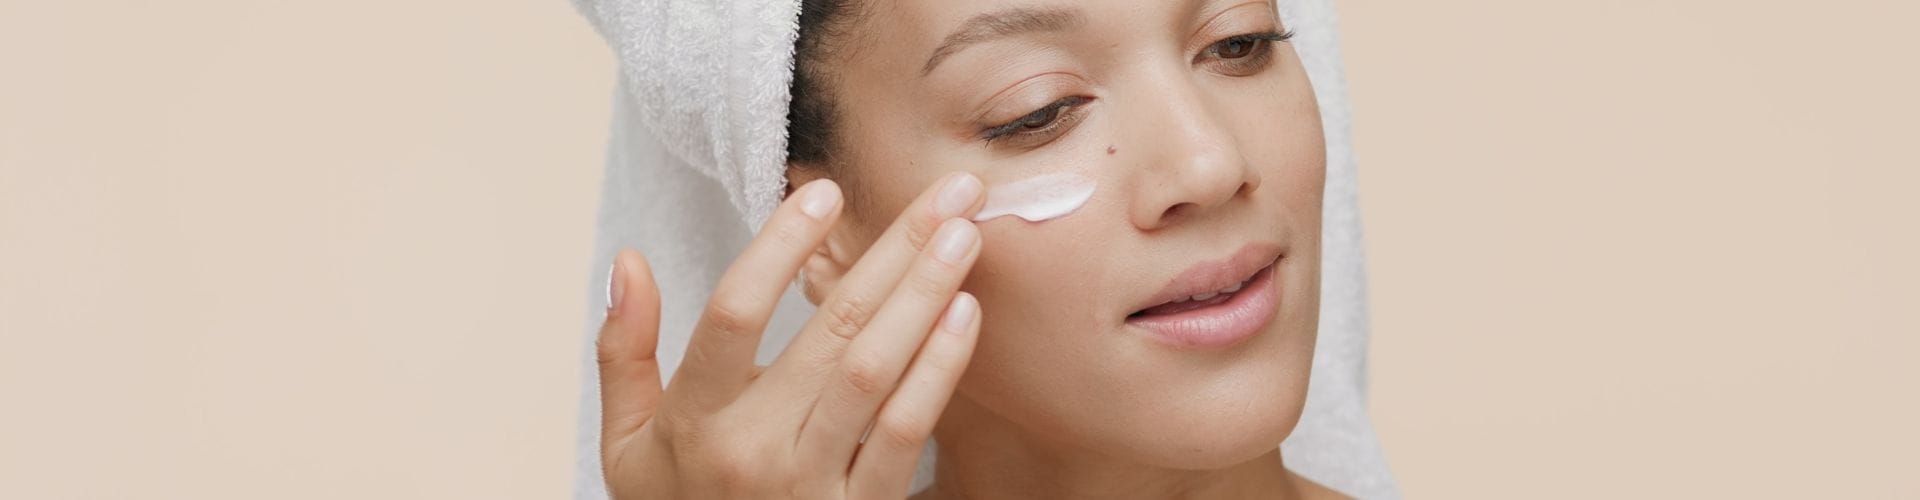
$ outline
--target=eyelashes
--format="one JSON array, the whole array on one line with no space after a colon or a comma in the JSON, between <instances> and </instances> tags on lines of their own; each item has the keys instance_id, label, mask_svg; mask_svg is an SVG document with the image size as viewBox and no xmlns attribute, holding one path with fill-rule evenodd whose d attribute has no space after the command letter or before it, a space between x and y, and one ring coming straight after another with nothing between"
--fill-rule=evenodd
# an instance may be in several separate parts
<instances>
[{"instance_id":1,"label":"eyelashes","mask_svg":"<svg viewBox=\"0 0 1920 500\"><path fill-rule=\"evenodd\" d=\"M1071 96L1058 100L1008 123L990 128L981 133L981 138L991 146L996 140L1009 139L1018 141L1029 140L1037 138L1046 139L1076 122L1082 114L1081 105L1091 101L1091 97Z\"/></svg>"},{"instance_id":2,"label":"eyelashes","mask_svg":"<svg viewBox=\"0 0 1920 500\"><path fill-rule=\"evenodd\" d=\"M1211 59L1211 61L1201 60L1196 63L1213 62L1220 72L1229 76L1249 76L1255 74L1269 66L1273 58L1273 44L1287 42L1293 38L1294 32L1290 30L1285 32L1270 31L1232 36L1211 45L1200 54L1199 59Z\"/></svg>"},{"instance_id":3,"label":"eyelashes","mask_svg":"<svg viewBox=\"0 0 1920 500\"><path fill-rule=\"evenodd\" d=\"M988 128L979 133L979 138L991 147L997 143L1011 147L1035 147L1046 144L1069 129L1085 116L1084 106L1094 98L1082 96L1070 96L1056 100L1009 122ZM1295 34L1289 30L1284 32L1272 31L1235 35L1213 43L1196 56L1195 64L1206 64L1225 76L1240 77L1255 75L1270 66L1273 59L1273 44L1289 42Z\"/></svg>"}]
</instances>

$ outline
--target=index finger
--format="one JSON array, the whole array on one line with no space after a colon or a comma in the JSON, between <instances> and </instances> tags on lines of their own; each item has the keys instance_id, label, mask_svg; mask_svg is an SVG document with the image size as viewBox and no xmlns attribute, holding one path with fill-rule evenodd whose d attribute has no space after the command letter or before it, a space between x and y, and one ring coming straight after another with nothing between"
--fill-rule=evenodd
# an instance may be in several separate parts
<instances>
[{"instance_id":1,"label":"index finger","mask_svg":"<svg viewBox=\"0 0 1920 500\"><path fill-rule=\"evenodd\" d=\"M766 224L719 280L694 330L683 361L666 390L669 399L690 399L691 409L707 412L729 402L753 376L754 355L762 333L783 292L808 256L821 245L829 229L841 213L841 192L831 180L821 179L802 186L773 212Z\"/></svg>"},{"instance_id":2,"label":"index finger","mask_svg":"<svg viewBox=\"0 0 1920 500\"><path fill-rule=\"evenodd\" d=\"M969 216L980 209L984 189L979 179L971 174L963 172L945 176L912 202L860 259L829 295L822 300L820 308L769 368L770 379L798 385L770 389L787 394L815 394L826 374L831 371L854 336L863 330L898 284L941 224L948 219Z\"/></svg>"}]
</instances>

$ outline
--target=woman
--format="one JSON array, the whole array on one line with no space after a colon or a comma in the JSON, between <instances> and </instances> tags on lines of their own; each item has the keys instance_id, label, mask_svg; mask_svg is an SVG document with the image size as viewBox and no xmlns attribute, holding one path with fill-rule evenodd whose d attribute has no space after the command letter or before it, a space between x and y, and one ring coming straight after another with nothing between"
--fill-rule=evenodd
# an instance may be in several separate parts
<instances>
[{"instance_id":1,"label":"woman","mask_svg":"<svg viewBox=\"0 0 1920 500\"><path fill-rule=\"evenodd\" d=\"M1313 91L1273 2L1257 1L1023 2L908 2L893 0L806 0L800 13L783 175L791 189L707 298L674 381L663 390L656 359L660 296L645 258L626 251L613 266L608 316L599 334L602 463L614 498L897 498L907 495L922 445L929 437L940 444L934 481L915 498L1334 498L1336 493L1288 471L1276 444L1294 428L1305 402L1319 310L1321 207L1327 154ZM975 222L990 190L1057 173L1089 179L1094 192L1065 216L1035 221L1007 216ZM785 284L797 274L818 311L770 366L755 367L753 355ZM670 15L636 21L676 23Z\"/></svg>"}]
</instances>

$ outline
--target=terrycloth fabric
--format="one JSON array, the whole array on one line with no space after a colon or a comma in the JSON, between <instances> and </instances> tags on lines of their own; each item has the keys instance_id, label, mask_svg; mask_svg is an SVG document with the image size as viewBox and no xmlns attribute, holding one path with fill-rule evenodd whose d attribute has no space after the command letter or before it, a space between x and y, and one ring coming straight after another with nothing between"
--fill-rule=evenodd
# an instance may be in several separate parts
<instances>
[{"instance_id":1,"label":"terrycloth fabric","mask_svg":"<svg viewBox=\"0 0 1920 500\"><path fill-rule=\"evenodd\" d=\"M620 67L598 226L588 294L577 450L576 499L606 499L598 457L599 399L592 340L604 316L606 271L619 247L637 248L648 257L664 295L659 358L667 378L677 367L703 303L720 276L778 202L784 186L785 119L799 0L572 0L614 50ZM1364 271L1347 98L1331 0L1280 0L1283 21L1296 32L1295 42L1317 91L1328 141L1328 165L1325 207L1321 325L1305 412L1297 428L1281 446L1289 467L1312 479L1359 498L1399 498L1366 410L1367 316ZM771 362L813 310L792 286L767 330L759 354L761 363ZM914 483L916 491L931 479L931 445Z\"/></svg>"},{"instance_id":2,"label":"terrycloth fabric","mask_svg":"<svg viewBox=\"0 0 1920 500\"><path fill-rule=\"evenodd\" d=\"M652 137L684 167L690 167L718 181L746 219L749 229L755 232L778 203L784 187L785 129L799 8L798 0L573 0L610 44L620 63L621 86L639 98L630 107L641 133Z\"/></svg>"}]
</instances>

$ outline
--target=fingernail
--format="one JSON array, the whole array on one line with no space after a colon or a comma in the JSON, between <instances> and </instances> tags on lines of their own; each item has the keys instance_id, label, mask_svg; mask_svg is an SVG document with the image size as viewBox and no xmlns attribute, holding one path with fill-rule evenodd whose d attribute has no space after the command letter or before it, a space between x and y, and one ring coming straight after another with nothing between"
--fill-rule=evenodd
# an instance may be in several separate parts
<instances>
[{"instance_id":1,"label":"fingernail","mask_svg":"<svg viewBox=\"0 0 1920 500\"><path fill-rule=\"evenodd\" d=\"M828 216L838 203L839 199L837 184L829 180L820 180L803 187L801 206L802 211L810 217L821 220Z\"/></svg>"},{"instance_id":2,"label":"fingernail","mask_svg":"<svg viewBox=\"0 0 1920 500\"><path fill-rule=\"evenodd\" d=\"M623 292L623 281L621 278L619 257L617 253L614 262L610 267L607 278L607 304L608 316L612 316L618 309Z\"/></svg>"},{"instance_id":3,"label":"fingernail","mask_svg":"<svg viewBox=\"0 0 1920 500\"><path fill-rule=\"evenodd\" d=\"M958 335L966 335L969 325L978 311L977 301L968 293L962 292L955 297L943 318L941 322L941 328L948 333Z\"/></svg>"},{"instance_id":4,"label":"fingernail","mask_svg":"<svg viewBox=\"0 0 1920 500\"><path fill-rule=\"evenodd\" d=\"M959 219L948 219L937 231L934 240L934 249L937 258L948 263L956 263L965 258L977 239L977 234L971 224Z\"/></svg>"},{"instance_id":5,"label":"fingernail","mask_svg":"<svg viewBox=\"0 0 1920 500\"><path fill-rule=\"evenodd\" d=\"M935 209L941 217L956 217L961 215L974 204L980 195L982 186L978 178L968 173L963 173L960 178L950 181L935 198Z\"/></svg>"}]
</instances>

